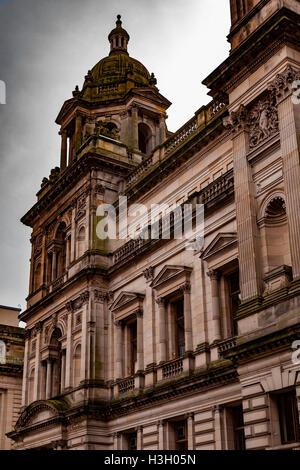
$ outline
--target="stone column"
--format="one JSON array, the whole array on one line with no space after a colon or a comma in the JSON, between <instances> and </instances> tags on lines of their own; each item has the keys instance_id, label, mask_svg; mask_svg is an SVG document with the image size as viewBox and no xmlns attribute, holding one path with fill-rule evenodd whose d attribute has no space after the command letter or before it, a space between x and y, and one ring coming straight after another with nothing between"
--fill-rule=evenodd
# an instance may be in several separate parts
<instances>
[{"instance_id":1,"label":"stone column","mask_svg":"<svg viewBox=\"0 0 300 470\"><path fill-rule=\"evenodd\" d=\"M210 270L207 274L210 279L211 283L211 315L209 331L209 338L211 343L218 340L221 340L221 324L220 311L219 288L219 283L220 273L216 270Z\"/></svg>"},{"instance_id":2,"label":"stone column","mask_svg":"<svg viewBox=\"0 0 300 470\"><path fill-rule=\"evenodd\" d=\"M162 144L166 139L166 130L165 119L163 115L160 117L159 124L159 128L160 140L160 144Z\"/></svg>"},{"instance_id":3,"label":"stone column","mask_svg":"<svg viewBox=\"0 0 300 470\"><path fill-rule=\"evenodd\" d=\"M65 375L66 361L66 357L65 350L62 351L61 364L61 375L60 379L61 385L61 391L62 393L65 387Z\"/></svg>"},{"instance_id":4,"label":"stone column","mask_svg":"<svg viewBox=\"0 0 300 470\"><path fill-rule=\"evenodd\" d=\"M137 371L143 371L144 367L144 361L143 340L143 312L144 311L140 310L136 313L137 319Z\"/></svg>"},{"instance_id":5,"label":"stone column","mask_svg":"<svg viewBox=\"0 0 300 470\"><path fill-rule=\"evenodd\" d=\"M60 133L61 137L61 151L60 166L61 170L64 170L66 168L67 164L67 132L64 130L63 129Z\"/></svg>"},{"instance_id":6,"label":"stone column","mask_svg":"<svg viewBox=\"0 0 300 470\"><path fill-rule=\"evenodd\" d=\"M218 405L214 408L214 419L215 439L215 446L216 450L222 450L223 448L223 428L224 430L223 424L222 413L223 411L222 406Z\"/></svg>"},{"instance_id":7,"label":"stone column","mask_svg":"<svg viewBox=\"0 0 300 470\"><path fill-rule=\"evenodd\" d=\"M188 413L187 418L187 428L188 446L188 450L194 450L194 413Z\"/></svg>"},{"instance_id":8,"label":"stone column","mask_svg":"<svg viewBox=\"0 0 300 470\"><path fill-rule=\"evenodd\" d=\"M108 296L107 292L100 290L95 290L94 293L95 327L95 334L94 338L95 344L93 354L93 362L92 366L94 371L94 378L99 379L105 379L105 377L108 377L108 355L110 355L110 351L108 347L107 334L107 330L105 329L106 319L106 304Z\"/></svg>"},{"instance_id":9,"label":"stone column","mask_svg":"<svg viewBox=\"0 0 300 470\"><path fill-rule=\"evenodd\" d=\"M33 401L35 401L39 399L39 392L40 382L39 384L40 378L40 366L41 368L40 359L40 350L41 334L42 326L41 322L38 322L35 327L37 333L36 336L36 345L35 366L34 387L33 397Z\"/></svg>"},{"instance_id":10,"label":"stone column","mask_svg":"<svg viewBox=\"0 0 300 470\"><path fill-rule=\"evenodd\" d=\"M81 344L81 381L88 379L88 323L88 305L89 293L90 292L86 291L79 295L82 303L81 309L82 307L82 323Z\"/></svg>"},{"instance_id":11,"label":"stone column","mask_svg":"<svg viewBox=\"0 0 300 470\"><path fill-rule=\"evenodd\" d=\"M119 433L114 433L113 436L113 450L119 450Z\"/></svg>"},{"instance_id":12,"label":"stone column","mask_svg":"<svg viewBox=\"0 0 300 470\"><path fill-rule=\"evenodd\" d=\"M144 319L144 365L146 374L145 375L145 385L148 386L152 385L156 380L156 369L155 369L157 354L156 336L155 305L154 292L150 284L153 280L154 274L154 268L149 266L143 273L146 280L145 310L147 312L147 316Z\"/></svg>"},{"instance_id":13,"label":"stone column","mask_svg":"<svg viewBox=\"0 0 300 470\"><path fill-rule=\"evenodd\" d=\"M73 355L72 350L72 307L70 301L67 305L68 312L67 315L67 329L66 350L66 354L65 375L65 389L71 388L72 386L72 359Z\"/></svg>"},{"instance_id":14,"label":"stone column","mask_svg":"<svg viewBox=\"0 0 300 470\"><path fill-rule=\"evenodd\" d=\"M300 161L299 157L300 151L300 96L294 93L293 84L296 80L300 80L300 71L296 71L289 65L282 74L277 75L275 81L271 84L270 88L277 103L281 150L283 169L283 173L286 201L286 208L288 221L292 266L294 279L300 277L300 245L299 241L300 227Z\"/></svg>"},{"instance_id":15,"label":"stone column","mask_svg":"<svg viewBox=\"0 0 300 470\"><path fill-rule=\"evenodd\" d=\"M141 426L140 425L137 429L137 450L142 450L143 448L142 438L143 434L143 427Z\"/></svg>"},{"instance_id":16,"label":"stone column","mask_svg":"<svg viewBox=\"0 0 300 470\"><path fill-rule=\"evenodd\" d=\"M158 361L159 363L167 360L167 341L166 314L166 303L165 299L159 297L156 301L158 305L158 313L159 317L158 321L159 325L159 342Z\"/></svg>"},{"instance_id":17,"label":"stone column","mask_svg":"<svg viewBox=\"0 0 300 470\"><path fill-rule=\"evenodd\" d=\"M81 115L77 115L76 117L75 124L75 153L78 151L81 145L82 139L82 117Z\"/></svg>"},{"instance_id":18,"label":"stone column","mask_svg":"<svg viewBox=\"0 0 300 470\"><path fill-rule=\"evenodd\" d=\"M71 230L71 246L70 261L71 263L75 260L76 252L75 254L76 248L76 223L75 219L76 209L76 200L74 200L72 204L72 211Z\"/></svg>"},{"instance_id":19,"label":"stone column","mask_svg":"<svg viewBox=\"0 0 300 470\"><path fill-rule=\"evenodd\" d=\"M30 330L25 330L25 338L24 359L23 377L22 386L22 399L21 403L24 407L27 403L27 396L26 396L28 385L28 376L27 378L28 370L28 358L29 348Z\"/></svg>"},{"instance_id":20,"label":"stone column","mask_svg":"<svg viewBox=\"0 0 300 470\"><path fill-rule=\"evenodd\" d=\"M191 300L190 298L191 286L189 282L187 282L182 288L184 295L184 320L185 342L185 350L186 352L194 350L193 349L192 325L191 306Z\"/></svg>"},{"instance_id":21,"label":"stone column","mask_svg":"<svg viewBox=\"0 0 300 470\"><path fill-rule=\"evenodd\" d=\"M158 450L166 450L165 447L165 424L162 420L158 422Z\"/></svg>"},{"instance_id":22,"label":"stone column","mask_svg":"<svg viewBox=\"0 0 300 470\"><path fill-rule=\"evenodd\" d=\"M237 230L239 257L240 282L241 296L243 301L260 296L261 290L261 280L259 256L259 235L256 220L256 207L255 188L252 177L252 171L247 159L247 154L249 149L248 138L247 110L242 104L238 111L232 112L230 118L225 121L224 125L232 130L234 178Z\"/></svg>"},{"instance_id":23,"label":"stone column","mask_svg":"<svg viewBox=\"0 0 300 470\"><path fill-rule=\"evenodd\" d=\"M114 324L115 334L114 332L115 346L115 369L114 378L115 380L119 379L123 377L123 342L122 325L120 321L115 321Z\"/></svg>"},{"instance_id":24,"label":"stone column","mask_svg":"<svg viewBox=\"0 0 300 470\"><path fill-rule=\"evenodd\" d=\"M46 381L46 399L48 399L51 397L52 387L52 368L53 364L51 359L49 357L47 360L47 364Z\"/></svg>"},{"instance_id":25,"label":"stone column","mask_svg":"<svg viewBox=\"0 0 300 470\"><path fill-rule=\"evenodd\" d=\"M133 106L131 109L132 114L131 118L131 122L132 140L132 145L133 149L138 149L138 110L137 106Z\"/></svg>"}]
</instances>

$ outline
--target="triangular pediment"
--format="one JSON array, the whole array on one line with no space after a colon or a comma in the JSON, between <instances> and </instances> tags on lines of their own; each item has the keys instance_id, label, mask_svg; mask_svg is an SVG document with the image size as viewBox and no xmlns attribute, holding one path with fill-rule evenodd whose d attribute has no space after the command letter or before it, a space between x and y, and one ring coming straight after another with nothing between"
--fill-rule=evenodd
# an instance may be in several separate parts
<instances>
[{"instance_id":1,"label":"triangular pediment","mask_svg":"<svg viewBox=\"0 0 300 470\"><path fill-rule=\"evenodd\" d=\"M237 243L237 233L235 232L227 232L229 233L223 232L225 233L219 233L211 242L204 251L201 256L202 259L206 259L210 257L236 243Z\"/></svg>"},{"instance_id":2,"label":"triangular pediment","mask_svg":"<svg viewBox=\"0 0 300 470\"><path fill-rule=\"evenodd\" d=\"M138 293L127 292L123 291L118 295L116 299L111 306L110 309L112 312L116 311L121 310L128 306L130 303L138 301L141 302L144 298L144 294Z\"/></svg>"},{"instance_id":3,"label":"triangular pediment","mask_svg":"<svg viewBox=\"0 0 300 470\"><path fill-rule=\"evenodd\" d=\"M167 265L159 272L159 273L154 279L151 284L151 287L155 289L169 281L174 278L178 276L183 275L186 273L190 273L192 270L192 268L183 266Z\"/></svg>"}]
</instances>

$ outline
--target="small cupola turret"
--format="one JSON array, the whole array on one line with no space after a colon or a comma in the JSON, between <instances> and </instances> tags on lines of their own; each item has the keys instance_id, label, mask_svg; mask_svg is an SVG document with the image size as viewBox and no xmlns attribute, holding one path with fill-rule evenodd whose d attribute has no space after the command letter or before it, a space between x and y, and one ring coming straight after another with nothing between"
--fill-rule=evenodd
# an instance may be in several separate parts
<instances>
[{"instance_id":1,"label":"small cupola turret","mask_svg":"<svg viewBox=\"0 0 300 470\"><path fill-rule=\"evenodd\" d=\"M122 28L122 26L121 15L117 15L116 28L113 29L110 33L108 37L110 44L110 54L114 53L115 52L121 52L119 51L126 52L128 55L127 49L127 45L129 41L130 37L126 30Z\"/></svg>"}]
</instances>

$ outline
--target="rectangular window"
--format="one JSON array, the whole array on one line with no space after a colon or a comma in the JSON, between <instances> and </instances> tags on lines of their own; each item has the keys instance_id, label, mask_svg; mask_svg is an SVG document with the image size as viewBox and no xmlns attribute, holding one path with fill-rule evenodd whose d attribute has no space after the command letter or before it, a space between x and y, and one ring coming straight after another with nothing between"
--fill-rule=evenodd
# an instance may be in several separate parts
<instances>
[{"instance_id":1,"label":"rectangular window","mask_svg":"<svg viewBox=\"0 0 300 470\"><path fill-rule=\"evenodd\" d=\"M184 355L185 351L185 344L184 321L184 299L182 298L173 303L174 309L175 331L175 352L177 357L180 357Z\"/></svg>"},{"instance_id":2,"label":"rectangular window","mask_svg":"<svg viewBox=\"0 0 300 470\"><path fill-rule=\"evenodd\" d=\"M128 450L137 450L137 433L135 432L133 432L126 435L127 441Z\"/></svg>"},{"instance_id":3,"label":"rectangular window","mask_svg":"<svg viewBox=\"0 0 300 470\"><path fill-rule=\"evenodd\" d=\"M239 405L234 405L226 408L227 422L227 436L228 442L227 442L229 450L245 450L246 446L245 445L244 422L243 413L243 408L241 404L237 404Z\"/></svg>"},{"instance_id":4,"label":"rectangular window","mask_svg":"<svg viewBox=\"0 0 300 470\"><path fill-rule=\"evenodd\" d=\"M137 323L136 321L134 322L129 324L129 333L130 339L129 337L130 345L130 375L132 375L136 372L137 350Z\"/></svg>"},{"instance_id":5,"label":"rectangular window","mask_svg":"<svg viewBox=\"0 0 300 470\"><path fill-rule=\"evenodd\" d=\"M282 444L286 444L299 441L299 421L296 391L292 391L277 395L277 402L279 418L281 439Z\"/></svg>"},{"instance_id":6,"label":"rectangular window","mask_svg":"<svg viewBox=\"0 0 300 470\"><path fill-rule=\"evenodd\" d=\"M186 420L181 420L179 421L172 421L168 424L170 425L170 430L172 437L170 436L171 440L169 444L170 450L188 450L187 424Z\"/></svg>"}]
</instances>

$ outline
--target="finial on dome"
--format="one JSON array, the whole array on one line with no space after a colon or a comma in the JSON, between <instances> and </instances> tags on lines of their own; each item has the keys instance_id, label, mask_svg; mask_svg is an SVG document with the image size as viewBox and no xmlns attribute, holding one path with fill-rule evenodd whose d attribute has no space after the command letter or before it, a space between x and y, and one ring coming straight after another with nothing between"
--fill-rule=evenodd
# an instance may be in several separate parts
<instances>
[{"instance_id":1,"label":"finial on dome","mask_svg":"<svg viewBox=\"0 0 300 470\"><path fill-rule=\"evenodd\" d=\"M127 52L127 45L129 40L129 36L126 30L122 28L122 23L120 14L117 15L116 27L110 33L108 37L111 46L110 49L110 53L118 51L118 52L123 51L123 52Z\"/></svg>"}]
</instances>

